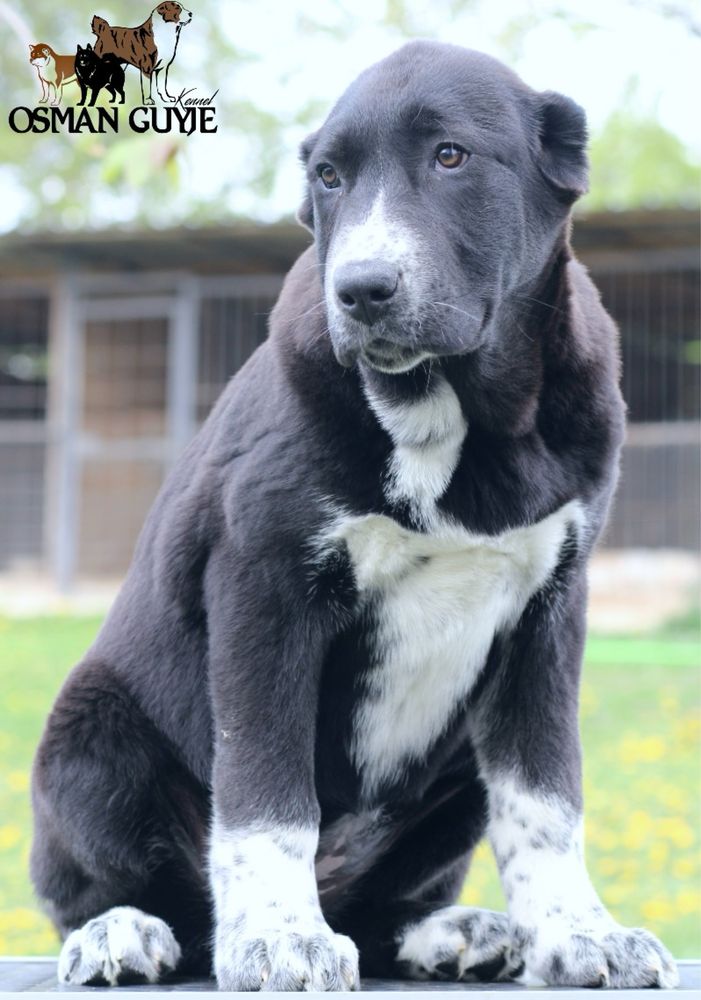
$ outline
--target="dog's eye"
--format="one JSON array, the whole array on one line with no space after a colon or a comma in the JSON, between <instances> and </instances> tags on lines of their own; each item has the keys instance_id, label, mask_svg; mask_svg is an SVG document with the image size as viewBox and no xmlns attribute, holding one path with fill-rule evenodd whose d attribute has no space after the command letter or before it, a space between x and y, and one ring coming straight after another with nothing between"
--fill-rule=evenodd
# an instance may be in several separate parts
<instances>
[{"instance_id":1,"label":"dog's eye","mask_svg":"<svg viewBox=\"0 0 701 1000\"><path fill-rule=\"evenodd\" d=\"M440 146L436 152L436 162L441 168L452 170L461 166L468 160L468 153L461 147L455 144L451 143Z\"/></svg>"},{"instance_id":2,"label":"dog's eye","mask_svg":"<svg viewBox=\"0 0 701 1000\"><path fill-rule=\"evenodd\" d=\"M336 171L331 164L324 163L317 166L317 173L326 187L329 188L334 188L340 186L340 179Z\"/></svg>"}]
</instances>

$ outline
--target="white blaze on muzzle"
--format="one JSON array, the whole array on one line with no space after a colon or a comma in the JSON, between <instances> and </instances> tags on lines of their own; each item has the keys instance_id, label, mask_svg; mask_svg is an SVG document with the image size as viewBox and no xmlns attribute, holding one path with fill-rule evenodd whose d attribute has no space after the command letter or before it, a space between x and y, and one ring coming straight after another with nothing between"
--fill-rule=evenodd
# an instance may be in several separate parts
<instances>
[{"instance_id":1,"label":"white blaze on muzzle","mask_svg":"<svg viewBox=\"0 0 701 1000\"><path fill-rule=\"evenodd\" d=\"M420 293L420 277L421 247L418 235L407 226L397 223L387 212L385 191L380 191L363 221L354 225L342 226L335 235L330 245L327 260L325 292L328 316L331 324L339 325L348 322L336 293L336 274L343 265L379 260L396 266L403 286L401 308L403 317L416 316Z\"/></svg>"}]
</instances>

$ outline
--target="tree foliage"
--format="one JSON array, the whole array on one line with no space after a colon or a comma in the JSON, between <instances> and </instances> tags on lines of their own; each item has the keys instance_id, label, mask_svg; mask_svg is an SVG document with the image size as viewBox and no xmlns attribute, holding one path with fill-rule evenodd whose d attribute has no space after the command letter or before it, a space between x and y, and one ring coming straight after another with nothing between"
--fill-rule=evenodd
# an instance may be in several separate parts
<instances>
[{"instance_id":1,"label":"tree foliage","mask_svg":"<svg viewBox=\"0 0 701 1000\"><path fill-rule=\"evenodd\" d=\"M261 92L239 93L234 82L242 68L264 58L265 42L257 53L242 50L221 29L222 0L196 0L194 17L179 48L175 72L176 82L195 83L200 93L220 92L216 107L220 136L211 137L204 154L221 159L235 147L240 154L229 170L220 170L207 191L200 189L202 148L197 138L173 134L68 134L17 135L7 126L6 113L15 105L35 106L38 98L38 80L28 61L28 43L45 41L60 53L74 52L76 44L91 41L90 21L96 9L112 23L124 23L124 9L134 10L142 6L109 0L97 7L94 0L72 0L69 8L27 0L0 0L0 36L3 46L0 76L5 122L0 138L0 185L5 203L13 206L23 229L69 228L138 222L157 226L193 222L204 224L232 216L234 205L254 214L265 207L282 170L290 171L290 163L275 152L290 148L290 132L315 125L329 106L325 96L311 99L293 113L271 109ZM592 142L592 190L583 205L588 209L695 204L698 200L699 167L677 136L665 130L650 110L640 109L633 99L613 113ZM436 18L450 19L477 11L484 0L438 0L430 8L410 0L387 0L378 8L375 24L399 43L404 38L430 34ZM578 38L598 27L561 4L555 3L506 19L497 41L506 60L516 64L529 33L548 20L560 21ZM334 46L357 37L362 24L352 3L340 2L297 15L291 44L303 45L309 37L327 37ZM137 103L139 90L137 70L127 67L127 105ZM671 15L666 4L666 16L686 17L686 6L677 2ZM68 103L77 101L77 85L73 91Z\"/></svg>"}]
</instances>

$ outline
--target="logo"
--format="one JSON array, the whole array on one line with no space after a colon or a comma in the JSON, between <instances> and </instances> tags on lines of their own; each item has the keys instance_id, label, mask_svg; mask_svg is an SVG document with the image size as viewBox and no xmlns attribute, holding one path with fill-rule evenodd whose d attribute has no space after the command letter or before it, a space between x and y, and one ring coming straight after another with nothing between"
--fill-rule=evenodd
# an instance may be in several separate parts
<instances>
[{"instance_id":1,"label":"logo","mask_svg":"<svg viewBox=\"0 0 701 1000\"><path fill-rule=\"evenodd\" d=\"M168 76L176 56L181 35L192 21L193 13L174 0L166 0L154 7L144 22L134 27L113 26L102 16L94 15L90 24L94 39L82 45L78 42L75 55L61 55L45 42L29 45L29 63L35 72L40 96L36 107L17 106L10 111L8 121L11 129L18 133L53 133L64 131L70 133L120 131L120 107L125 104L125 80L130 66L139 74L141 104L131 109L126 117L128 127L135 132L213 133L217 131L215 101L218 91L210 96L198 96L195 88L184 88L173 96L169 91ZM61 108L64 97L76 93L76 83L81 97L75 105ZM104 91L109 97L109 106L96 106L97 97ZM156 103L154 91L161 103Z\"/></svg>"}]
</instances>

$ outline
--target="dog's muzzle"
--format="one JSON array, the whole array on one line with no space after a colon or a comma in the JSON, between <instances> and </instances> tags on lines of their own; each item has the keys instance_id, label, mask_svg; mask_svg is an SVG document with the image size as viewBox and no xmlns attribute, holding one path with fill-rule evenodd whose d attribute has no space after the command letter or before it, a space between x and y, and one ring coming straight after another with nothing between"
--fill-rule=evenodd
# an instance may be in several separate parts
<instances>
[{"instance_id":1,"label":"dog's muzzle","mask_svg":"<svg viewBox=\"0 0 701 1000\"><path fill-rule=\"evenodd\" d=\"M348 262L339 266L333 276L333 289L339 326L332 338L337 359L343 366L350 367L360 358L372 366L384 371L404 370L415 363L416 352L388 337L386 321L401 308L401 275L398 266L380 259Z\"/></svg>"}]
</instances>

